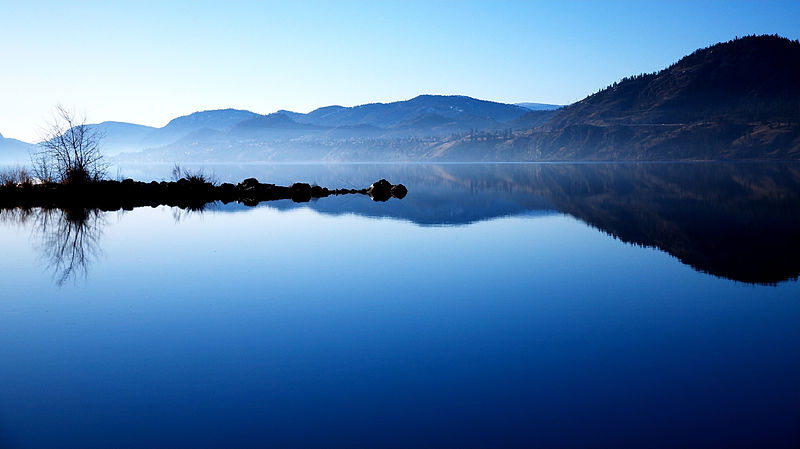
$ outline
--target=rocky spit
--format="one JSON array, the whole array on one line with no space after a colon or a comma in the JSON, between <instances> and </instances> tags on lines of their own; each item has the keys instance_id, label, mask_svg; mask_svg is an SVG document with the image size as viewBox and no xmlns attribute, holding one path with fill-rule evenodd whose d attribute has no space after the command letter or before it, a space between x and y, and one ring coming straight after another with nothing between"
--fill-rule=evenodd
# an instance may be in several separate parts
<instances>
[{"instance_id":1,"label":"rocky spit","mask_svg":"<svg viewBox=\"0 0 800 449\"><path fill-rule=\"evenodd\" d=\"M224 183L216 185L201 179L183 179L172 182L142 182L129 179L118 181L106 180L79 184L33 183L0 185L0 208L84 208L108 211L140 207L164 205L190 209L203 209L206 204L218 201L223 203L238 202L252 207L263 201L290 200L297 202L306 202L312 199L338 195L366 195L375 201L386 201L393 197L401 199L407 195L407 188L401 184L393 185L383 178L364 189L330 189L305 183L295 183L289 186L281 186L260 182L254 178L248 178L237 184Z\"/></svg>"}]
</instances>

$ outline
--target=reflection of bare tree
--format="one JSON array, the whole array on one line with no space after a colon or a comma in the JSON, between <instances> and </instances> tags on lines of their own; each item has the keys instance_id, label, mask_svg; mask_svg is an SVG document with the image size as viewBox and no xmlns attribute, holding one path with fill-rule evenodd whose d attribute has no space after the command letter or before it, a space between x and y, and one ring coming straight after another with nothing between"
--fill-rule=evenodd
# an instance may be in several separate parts
<instances>
[{"instance_id":1,"label":"reflection of bare tree","mask_svg":"<svg viewBox=\"0 0 800 449\"><path fill-rule=\"evenodd\" d=\"M53 272L57 284L61 286L70 278L75 278L81 275L85 277L91 264L95 262L101 253L99 242L106 222L104 214L98 210L80 209L71 210L53 209L38 209L33 213L34 225L34 234L41 245L42 257L49 270Z\"/></svg>"},{"instance_id":2,"label":"reflection of bare tree","mask_svg":"<svg viewBox=\"0 0 800 449\"><path fill-rule=\"evenodd\" d=\"M30 219L31 221L36 214L36 210L28 208L15 208L13 209L0 209L0 223L7 225L14 225L25 226Z\"/></svg>"},{"instance_id":3,"label":"reflection of bare tree","mask_svg":"<svg viewBox=\"0 0 800 449\"><path fill-rule=\"evenodd\" d=\"M196 214L201 215L203 214L206 208L204 207L188 208L184 208L174 207L170 209L174 222L177 224L189 217Z\"/></svg>"},{"instance_id":4,"label":"reflection of bare tree","mask_svg":"<svg viewBox=\"0 0 800 449\"><path fill-rule=\"evenodd\" d=\"M176 224L191 216L203 216L205 212L212 212L216 210L214 203L202 203L204 204L192 205L185 207L172 207L171 211L173 219Z\"/></svg>"}]
</instances>

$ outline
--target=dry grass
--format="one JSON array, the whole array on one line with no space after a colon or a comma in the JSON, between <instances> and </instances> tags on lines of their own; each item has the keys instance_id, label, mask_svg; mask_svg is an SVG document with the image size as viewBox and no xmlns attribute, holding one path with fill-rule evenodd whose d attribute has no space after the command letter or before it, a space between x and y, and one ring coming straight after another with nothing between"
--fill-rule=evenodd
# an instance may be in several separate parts
<instances>
[{"instance_id":1,"label":"dry grass","mask_svg":"<svg viewBox=\"0 0 800 449\"><path fill-rule=\"evenodd\" d=\"M25 167L15 167L13 168L8 168L0 171L0 185L10 187L33 184L34 181Z\"/></svg>"},{"instance_id":2,"label":"dry grass","mask_svg":"<svg viewBox=\"0 0 800 449\"><path fill-rule=\"evenodd\" d=\"M194 171L180 167L181 165L175 164L172 170L172 180L177 182L181 179L185 179L194 184L206 184L217 185L217 178L212 174L207 174L202 168Z\"/></svg>"}]
</instances>

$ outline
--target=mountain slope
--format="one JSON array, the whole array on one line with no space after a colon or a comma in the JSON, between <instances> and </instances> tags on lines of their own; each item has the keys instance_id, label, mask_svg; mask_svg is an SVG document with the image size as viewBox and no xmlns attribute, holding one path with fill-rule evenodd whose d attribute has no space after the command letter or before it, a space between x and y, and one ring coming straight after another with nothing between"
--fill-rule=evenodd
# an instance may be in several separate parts
<instances>
[{"instance_id":1,"label":"mountain slope","mask_svg":"<svg viewBox=\"0 0 800 449\"><path fill-rule=\"evenodd\" d=\"M558 110L552 119L506 140L464 139L442 143L428 153L432 158L445 159L478 158L482 160L709 160L732 159L800 159L800 43L776 36L750 36L698 50L660 72L626 78L581 101Z\"/></svg>"},{"instance_id":2,"label":"mountain slope","mask_svg":"<svg viewBox=\"0 0 800 449\"><path fill-rule=\"evenodd\" d=\"M169 132L194 131L204 128L221 131L245 120L260 116L252 111L232 109L209 110L197 112L184 116L179 117L172 120L160 130Z\"/></svg>"},{"instance_id":3,"label":"mountain slope","mask_svg":"<svg viewBox=\"0 0 800 449\"><path fill-rule=\"evenodd\" d=\"M30 158L30 152L35 150L35 145L30 144L14 139L4 137L0 133L0 164L25 164L29 162Z\"/></svg>"},{"instance_id":4,"label":"mountain slope","mask_svg":"<svg viewBox=\"0 0 800 449\"><path fill-rule=\"evenodd\" d=\"M524 102L522 103L515 103L515 105L528 109L532 111L545 111L556 110L563 107L563 105L557 105L541 103Z\"/></svg>"},{"instance_id":5,"label":"mountain slope","mask_svg":"<svg viewBox=\"0 0 800 449\"><path fill-rule=\"evenodd\" d=\"M775 36L751 36L719 44L697 51L658 73L628 78L560 111L533 140L533 147L544 156L568 159L687 159L800 158L800 43Z\"/></svg>"},{"instance_id":6,"label":"mountain slope","mask_svg":"<svg viewBox=\"0 0 800 449\"><path fill-rule=\"evenodd\" d=\"M527 113L528 109L518 106L476 99L464 96L421 95L409 100L387 103L375 103L349 107L333 106L321 108L306 114L296 114L291 117L298 122L331 127L361 125L370 125L383 128L391 128L400 126L405 122L413 121L422 116L437 115L456 122L460 119L473 120L477 117L489 122L506 122L518 118Z\"/></svg>"},{"instance_id":7,"label":"mountain slope","mask_svg":"<svg viewBox=\"0 0 800 449\"><path fill-rule=\"evenodd\" d=\"M678 124L712 119L753 120L798 120L800 93L800 46L797 42L773 36L751 36L697 50L666 69L656 73L627 78L579 102L564 108L551 125L555 127L584 123L603 124Z\"/></svg>"},{"instance_id":8,"label":"mountain slope","mask_svg":"<svg viewBox=\"0 0 800 449\"><path fill-rule=\"evenodd\" d=\"M163 127L159 128L123 122L111 121L87 125L101 133L104 153L112 156L121 152L141 150L160 147L182 141L191 140L195 142L222 132L243 121L260 116L250 111L231 109L196 111L191 114L175 118Z\"/></svg>"},{"instance_id":9,"label":"mountain slope","mask_svg":"<svg viewBox=\"0 0 800 449\"><path fill-rule=\"evenodd\" d=\"M158 128L123 122L108 121L89 126L99 132L102 136L102 143L106 153L112 155L122 151L139 150L146 146L147 139L152 139Z\"/></svg>"}]
</instances>

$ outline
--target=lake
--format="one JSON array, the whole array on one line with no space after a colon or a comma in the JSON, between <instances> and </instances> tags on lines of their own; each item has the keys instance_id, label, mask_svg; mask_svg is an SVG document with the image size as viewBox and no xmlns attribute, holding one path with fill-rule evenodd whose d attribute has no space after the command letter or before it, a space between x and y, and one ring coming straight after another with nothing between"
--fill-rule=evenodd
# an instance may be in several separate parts
<instances>
[{"instance_id":1,"label":"lake","mask_svg":"<svg viewBox=\"0 0 800 449\"><path fill-rule=\"evenodd\" d=\"M408 197L379 203L359 195L323 198L308 203L270 202L255 206L214 204L201 212L162 207L117 212L6 210L0 213L0 447L667 447L798 447L800 435L800 164L714 163L621 164L457 164L227 165L208 167L220 182L236 182L248 177L283 185L301 180L331 188L362 188L381 178L408 186ZM172 166L119 167L117 174L147 181L168 178Z\"/></svg>"}]
</instances>

